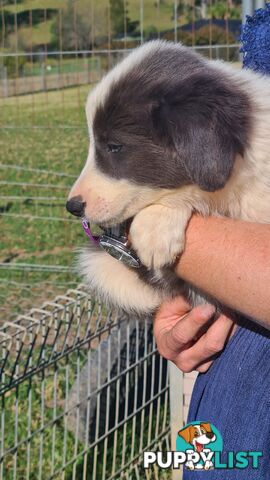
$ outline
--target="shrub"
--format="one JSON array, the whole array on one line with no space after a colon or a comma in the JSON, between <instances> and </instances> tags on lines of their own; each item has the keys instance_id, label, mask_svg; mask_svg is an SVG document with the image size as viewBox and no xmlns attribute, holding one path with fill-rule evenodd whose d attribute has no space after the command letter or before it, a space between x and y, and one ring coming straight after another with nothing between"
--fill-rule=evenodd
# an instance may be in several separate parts
<instances>
[{"instance_id":1,"label":"shrub","mask_svg":"<svg viewBox=\"0 0 270 480\"><path fill-rule=\"evenodd\" d=\"M9 56L3 57L3 65L7 70L7 74L9 78L15 78L20 75L23 71L24 66L26 62L26 57L22 55L22 56L18 55L17 57L13 56Z\"/></svg>"},{"instance_id":2,"label":"shrub","mask_svg":"<svg viewBox=\"0 0 270 480\"><path fill-rule=\"evenodd\" d=\"M222 28L215 25L212 25L211 30L211 44L213 45L226 44L230 44L235 43L235 38L229 31L227 35L226 30ZM195 44L198 45L209 45L210 43L210 29L208 25L202 27L196 31L195 32Z\"/></svg>"}]
</instances>

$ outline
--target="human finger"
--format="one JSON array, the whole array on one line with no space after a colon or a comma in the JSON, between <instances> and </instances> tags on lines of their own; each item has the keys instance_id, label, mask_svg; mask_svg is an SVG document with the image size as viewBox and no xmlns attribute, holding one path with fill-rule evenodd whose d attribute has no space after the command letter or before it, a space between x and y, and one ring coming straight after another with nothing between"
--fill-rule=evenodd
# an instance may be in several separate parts
<instances>
[{"instance_id":1,"label":"human finger","mask_svg":"<svg viewBox=\"0 0 270 480\"><path fill-rule=\"evenodd\" d=\"M180 352L193 344L199 336L203 334L204 330L212 319L215 312L215 307L212 305L201 305L196 307L189 312L177 321L173 327L169 329L161 329L160 331L156 327L156 340L159 352L167 359L174 360Z\"/></svg>"},{"instance_id":2,"label":"human finger","mask_svg":"<svg viewBox=\"0 0 270 480\"><path fill-rule=\"evenodd\" d=\"M220 315L220 317L213 322L206 331L197 341L194 345L180 353L175 360L176 365L184 372L189 372L193 370L205 371L209 368L214 357L222 351L227 342L234 324L233 320L224 315Z\"/></svg>"}]
</instances>

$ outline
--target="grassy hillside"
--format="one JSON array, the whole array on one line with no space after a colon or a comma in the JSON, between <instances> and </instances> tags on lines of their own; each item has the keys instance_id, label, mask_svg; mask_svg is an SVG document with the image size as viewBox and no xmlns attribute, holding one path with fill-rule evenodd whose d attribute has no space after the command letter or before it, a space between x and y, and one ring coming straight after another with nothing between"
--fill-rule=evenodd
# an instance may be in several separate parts
<instances>
[{"instance_id":1,"label":"grassy hillside","mask_svg":"<svg viewBox=\"0 0 270 480\"><path fill-rule=\"evenodd\" d=\"M152 0L144 0L144 23L146 27L154 23L157 27L164 28L169 28L172 24L172 20L174 4L174 0L160 0L160 6L158 9L158 1ZM67 4L67 0L23 0L15 6L13 0L11 0L3 7L6 11L19 13L26 10L43 9L47 9L51 8L56 9L66 8ZM140 0L128 0L128 15L132 21L135 20L139 20L141 11L140 10ZM78 14L86 14L92 9L91 1L77 0L76 7ZM108 8L108 0L99 0L98 2L92 0L94 9L98 13L104 11L105 13ZM156 15L152 14L156 9ZM159 10L160 12L160 19L159 16Z\"/></svg>"},{"instance_id":2,"label":"grassy hillside","mask_svg":"<svg viewBox=\"0 0 270 480\"><path fill-rule=\"evenodd\" d=\"M9 52L17 49L21 51L60 50L72 50L89 49L93 45L104 49L108 48L108 37L114 40L113 48L122 48L123 42L115 44L116 39L123 36L125 22L123 14L124 0L77 0L73 3L68 0L18 0L15 6L13 0L6 0L3 9L5 21L5 34L2 38L2 47ZM126 0L127 20L126 18L127 38L130 34L140 37L142 27L145 40L174 28L175 24L175 0ZM185 2L178 2L177 23L178 27L203 18L224 19L241 19L241 8L239 0L234 0L230 5L224 0L217 0L209 1L206 8L202 8L199 0L195 2L195 8L193 0L185 0ZM221 29L222 40L218 41L213 40L214 44L227 43L225 27ZM185 44L191 43L181 36L179 31L178 38ZM15 13L17 21L17 35L15 35ZM78 35L74 33L74 25L77 25ZM234 38L228 43L235 43ZM205 43L210 43L208 39ZM200 40L196 43L201 44Z\"/></svg>"},{"instance_id":3,"label":"grassy hillside","mask_svg":"<svg viewBox=\"0 0 270 480\"><path fill-rule=\"evenodd\" d=\"M41 15L45 15L44 11L50 9L54 9L55 13L53 17L57 16L58 9L65 9L67 6L67 0L23 0L15 6L13 0L9 0L3 8L5 12L14 15L15 11L19 15L25 12L26 16L26 21L24 25L19 25L18 30L19 42L25 49L39 45L49 45L52 40L51 25L52 19L40 21L37 25L34 26L32 32L29 23L29 17L26 12L42 10ZM173 28L174 24L173 16L174 16L174 0L161 0L159 7L157 1L153 0L144 0L143 11L141 9L141 5L140 0L128 0L128 16L132 22L139 21L143 17L143 25L145 33L154 27L159 31ZM91 8L94 14L95 35L97 36L101 34L106 36L108 32L108 0L100 0L97 2L93 0L93 7L89 1L81 0L77 0L76 4L77 14L86 18L88 15L91 23ZM15 44L14 34L10 33L5 42L9 47L14 48ZM183 23L185 19L179 17L179 23Z\"/></svg>"}]
</instances>

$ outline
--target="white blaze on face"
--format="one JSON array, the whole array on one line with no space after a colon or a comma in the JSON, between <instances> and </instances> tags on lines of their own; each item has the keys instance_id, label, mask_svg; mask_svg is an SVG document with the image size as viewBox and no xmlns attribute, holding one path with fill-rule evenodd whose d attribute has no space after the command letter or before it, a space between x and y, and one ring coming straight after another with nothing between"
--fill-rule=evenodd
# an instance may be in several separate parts
<instances>
[{"instance_id":1,"label":"white blaze on face","mask_svg":"<svg viewBox=\"0 0 270 480\"><path fill-rule=\"evenodd\" d=\"M93 148L90 148L88 158L85 166L70 192L69 199L79 195L86 204L85 211L86 217L94 222L99 223L105 222L112 223L118 223L128 218L133 216L144 207L152 203L161 196L162 192L147 187L143 187L123 179L118 180L107 176L97 169L93 156Z\"/></svg>"},{"instance_id":2,"label":"white blaze on face","mask_svg":"<svg viewBox=\"0 0 270 480\"><path fill-rule=\"evenodd\" d=\"M125 179L115 179L102 173L96 165L95 153L95 140L91 124L89 127L90 137L90 143L88 157L85 165L79 177L72 188L69 195L69 199L79 195L86 204L85 211L86 217L96 223L118 223L134 215L143 208L152 203L162 196L162 189L157 190L150 187L141 186Z\"/></svg>"},{"instance_id":3,"label":"white blaze on face","mask_svg":"<svg viewBox=\"0 0 270 480\"><path fill-rule=\"evenodd\" d=\"M88 114L88 122L90 141L89 151L86 163L79 177L70 191L69 198L80 196L86 204L85 210L85 214L88 219L98 223L106 222L122 213L122 210L125 205L121 206L121 194L125 195L125 199L128 203L134 192L129 188L125 188L124 182L119 181L105 175L97 168L95 160L95 141L91 121L92 115Z\"/></svg>"}]
</instances>

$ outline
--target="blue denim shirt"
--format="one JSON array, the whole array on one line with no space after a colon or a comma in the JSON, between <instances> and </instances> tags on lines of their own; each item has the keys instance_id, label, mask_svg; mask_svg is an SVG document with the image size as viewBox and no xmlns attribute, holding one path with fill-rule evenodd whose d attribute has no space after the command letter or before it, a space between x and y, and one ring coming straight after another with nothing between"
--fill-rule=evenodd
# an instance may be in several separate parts
<instances>
[{"instance_id":1,"label":"blue denim shirt","mask_svg":"<svg viewBox=\"0 0 270 480\"><path fill-rule=\"evenodd\" d=\"M223 439L223 452L234 451L263 451L263 456L260 462L260 468L255 470L250 467L246 469L197 471L184 471L184 480L270 480L270 332L252 322L243 319L242 325L237 330L220 356L205 374L200 374L195 384L190 407L188 422L196 420L212 422L220 432Z\"/></svg>"}]
</instances>

